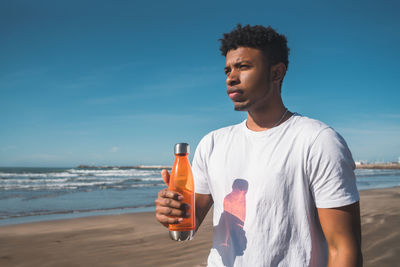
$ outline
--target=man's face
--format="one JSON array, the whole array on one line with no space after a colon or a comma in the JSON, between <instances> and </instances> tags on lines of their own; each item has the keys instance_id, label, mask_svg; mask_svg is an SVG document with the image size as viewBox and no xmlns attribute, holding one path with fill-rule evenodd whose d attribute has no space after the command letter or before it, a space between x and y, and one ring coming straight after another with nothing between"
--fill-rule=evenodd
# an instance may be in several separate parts
<instances>
[{"instance_id":1,"label":"man's face","mask_svg":"<svg viewBox=\"0 0 400 267\"><path fill-rule=\"evenodd\" d=\"M256 110L264 107L268 105L269 95L271 89L269 69L262 51L254 48L244 47L240 47L235 50L229 50L226 56L225 72L227 76L226 82L227 84L227 93L231 100L233 101L235 110L246 111Z\"/></svg>"}]
</instances>

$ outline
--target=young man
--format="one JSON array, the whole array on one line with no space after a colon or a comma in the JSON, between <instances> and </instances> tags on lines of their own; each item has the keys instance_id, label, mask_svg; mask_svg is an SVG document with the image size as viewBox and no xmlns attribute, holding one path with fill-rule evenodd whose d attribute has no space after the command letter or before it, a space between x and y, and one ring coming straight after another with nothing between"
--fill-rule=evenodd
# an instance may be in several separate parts
<instances>
[{"instance_id":1,"label":"young man","mask_svg":"<svg viewBox=\"0 0 400 267\"><path fill-rule=\"evenodd\" d=\"M213 247L208 258L208 266L341 266L362 266L359 198L355 182L354 169L355 165L350 152L343 138L325 124L289 111L284 105L281 98L281 87L288 65L288 51L286 37L279 34L270 27L238 25L233 31L223 35L221 50L226 59L225 69L228 96L233 101L235 110L247 111L247 120L239 124L213 131L204 137L197 147L193 162L196 196L196 221L199 226L210 208L214 203L213 223L214 227ZM159 192L156 202L156 217L161 224L180 223L185 215L185 207L179 194L166 189ZM161 176L168 184L169 174L164 169Z\"/></svg>"}]
</instances>

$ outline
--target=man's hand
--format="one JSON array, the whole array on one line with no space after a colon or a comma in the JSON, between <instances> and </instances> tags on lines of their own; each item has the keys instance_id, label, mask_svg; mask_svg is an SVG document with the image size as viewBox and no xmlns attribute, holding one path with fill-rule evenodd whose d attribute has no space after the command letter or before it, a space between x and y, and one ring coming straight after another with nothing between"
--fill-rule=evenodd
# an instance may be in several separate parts
<instances>
[{"instance_id":1,"label":"man's hand","mask_svg":"<svg viewBox=\"0 0 400 267\"><path fill-rule=\"evenodd\" d=\"M187 218L187 212L189 208L187 204L180 202L183 200L183 196L177 192L171 191L166 188L158 192L158 197L155 201L156 209L156 219L167 228L169 224L177 224L183 221L183 218ZM166 185L168 186L170 177L168 171L164 169L161 173L161 175Z\"/></svg>"}]
</instances>

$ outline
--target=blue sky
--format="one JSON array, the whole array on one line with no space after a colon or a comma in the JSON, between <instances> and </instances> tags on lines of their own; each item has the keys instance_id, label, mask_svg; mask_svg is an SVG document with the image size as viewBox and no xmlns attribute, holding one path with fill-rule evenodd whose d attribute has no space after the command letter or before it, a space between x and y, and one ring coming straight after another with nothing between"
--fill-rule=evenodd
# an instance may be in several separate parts
<instances>
[{"instance_id":1,"label":"blue sky","mask_svg":"<svg viewBox=\"0 0 400 267\"><path fill-rule=\"evenodd\" d=\"M283 100L290 110L321 120L335 128L346 139L355 160L384 161L396 161L400 155L400 92L398 82L400 53L398 47L400 36L399 1L391 1L223 1L0 1L0 166L74 166L81 164L135 165L140 164L172 164L174 143L185 141L194 149L202 137L211 130L242 121L246 113L236 112L226 94L224 69L224 57L220 56L218 37L235 27L237 23L270 25L287 36L291 51L289 69L283 85Z\"/></svg>"}]
</instances>

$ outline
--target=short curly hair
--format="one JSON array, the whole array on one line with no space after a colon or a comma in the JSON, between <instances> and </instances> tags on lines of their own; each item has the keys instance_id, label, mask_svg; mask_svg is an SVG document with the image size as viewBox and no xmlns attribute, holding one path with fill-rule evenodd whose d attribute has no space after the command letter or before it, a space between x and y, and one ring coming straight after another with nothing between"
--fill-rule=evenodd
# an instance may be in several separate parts
<instances>
[{"instance_id":1,"label":"short curly hair","mask_svg":"<svg viewBox=\"0 0 400 267\"><path fill-rule=\"evenodd\" d=\"M259 49L264 52L270 66L281 62L285 64L286 68L288 68L289 60L288 61L289 53L289 49L287 46L287 40L285 36L276 32L271 26L265 27L261 25L257 25L253 26L247 25L243 27L239 23L237 27L228 33L223 34L223 38L218 40L221 41L220 51L225 58L228 52L228 51L237 49L239 47L250 47Z\"/></svg>"}]
</instances>

